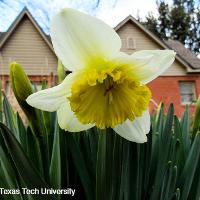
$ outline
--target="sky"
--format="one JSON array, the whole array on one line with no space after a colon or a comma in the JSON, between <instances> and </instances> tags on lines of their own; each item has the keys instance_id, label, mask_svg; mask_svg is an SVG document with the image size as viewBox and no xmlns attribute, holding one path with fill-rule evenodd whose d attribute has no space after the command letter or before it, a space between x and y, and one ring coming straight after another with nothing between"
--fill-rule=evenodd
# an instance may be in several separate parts
<instances>
[{"instance_id":1,"label":"sky","mask_svg":"<svg viewBox=\"0 0 200 200\"><path fill-rule=\"evenodd\" d=\"M139 16L144 19L148 12L152 12L155 16L157 15L156 4L156 0L0 0L0 31L6 31L10 25L24 7L26 6L42 28L47 34L49 29L50 23L52 16L56 14L59 10L65 7L69 7L74 8L87 13L91 15L95 16L101 19L111 26L114 27L121 21L129 15L133 15L135 17Z\"/></svg>"}]
</instances>

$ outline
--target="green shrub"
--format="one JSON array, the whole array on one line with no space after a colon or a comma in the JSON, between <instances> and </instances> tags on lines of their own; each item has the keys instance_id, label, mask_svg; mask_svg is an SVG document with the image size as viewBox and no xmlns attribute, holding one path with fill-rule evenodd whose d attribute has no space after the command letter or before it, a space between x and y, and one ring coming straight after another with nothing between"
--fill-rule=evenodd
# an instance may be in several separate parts
<instances>
[{"instance_id":1,"label":"green shrub","mask_svg":"<svg viewBox=\"0 0 200 200\"><path fill-rule=\"evenodd\" d=\"M100 130L93 128L87 131L78 133L69 133L62 130L58 127L56 113L49 113L31 108L30 113L26 106L24 100L22 107L26 109L26 113L30 119L28 128L24 125L18 113L15 114L5 95L3 99L3 114L1 111L2 94L1 93L0 107L0 188L20 188L24 187L31 188L72 188L77 190L74 199L101 200L119 200L117 199L129 200L199 200L200 196L200 133L195 123L195 131L190 129L190 121L188 108L185 112L181 120L174 115L174 109L172 104L165 115L163 104L156 115L152 117L151 131L148 135L148 142L143 144L138 144L127 141L114 133L112 129ZM19 200L27 199L38 200L44 199L44 195L21 195L0 195L0 199ZM46 195L45 199L53 200L66 199L66 196ZM34 113L34 120L30 116Z\"/></svg>"}]
</instances>

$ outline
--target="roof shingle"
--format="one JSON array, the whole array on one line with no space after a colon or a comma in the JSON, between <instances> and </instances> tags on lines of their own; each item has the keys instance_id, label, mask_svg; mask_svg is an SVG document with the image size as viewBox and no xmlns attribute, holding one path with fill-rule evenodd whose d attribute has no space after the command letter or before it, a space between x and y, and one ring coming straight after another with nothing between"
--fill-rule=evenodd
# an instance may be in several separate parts
<instances>
[{"instance_id":1,"label":"roof shingle","mask_svg":"<svg viewBox=\"0 0 200 200\"><path fill-rule=\"evenodd\" d=\"M0 32L0 41L2 39L5 34L5 32Z\"/></svg>"},{"instance_id":2,"label":"roof shingle","mask_svg":"<svg viewBox=\"0 0 200 200\"><path fill-rule=\"evenodd\" d=\"M167 40L169 41L165 41L166 45L170 48L174 50L181 58L182 59L186 62L192 67L190 68L196 69L200 69L200 59L193 53L188 49L180 42L176 40Z\"/></svg>"}]
</instances>

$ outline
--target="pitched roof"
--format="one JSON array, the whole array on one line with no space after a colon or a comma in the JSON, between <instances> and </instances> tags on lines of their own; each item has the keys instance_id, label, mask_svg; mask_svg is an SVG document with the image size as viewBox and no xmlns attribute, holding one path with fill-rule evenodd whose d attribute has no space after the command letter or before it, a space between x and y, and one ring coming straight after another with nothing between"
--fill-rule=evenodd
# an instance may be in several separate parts
<instances>
[{"instance_id":1,"label":"pitched roof","mask_svg":"<svg viewBox=\"0 0 200 200\"><path fill-rule=\"evenodd\" d=\"M50 42L47 36L39 25L29 11L26 7L20 12L20 13L15 20L11 25L8 30L7 32L1 32L0 35L0 50L2 47L9 38L10 36L18 25L25 15L26 16L27 16L34 26L44 40L52 51L54 52L53 47L51 41Z\"/></svg>"},{"instance_id":2,"label":"pitched roof","mask_svg":"<svg viewBox=\"0 0 200 200\"><path fill-rule=\"evenodd\" d=\"M165 42L169 47L170 48L176 51L183 60L188 63L191 67L191 68L196 69L200 69L200 59L193 53L188 49L186 48L185 47L182 43L176 40L167 40L169 41L165 41Z\"/></svg>"},{"instance_id":3,"label":"pitched roof","mask_svg":"<svg viewBox=\"0 0 200 200\"><path fill-rule=\"evenodd\" d=\"M200 59L197 58L189 49L185 48L183 44L178 41L171 40L167 41L163 41L161 40L151 32L145 28L142 24L137 21L133 16L130 15L127 17L117 25L114 29L117 31L125 24L129 21L133 23L140 29L145 33L152 39L160 46L165 49L172 49L176 51L177 55L176 54L176 59L186 67L187 72L200 72ZM10 36L24 16L27 16L33 24L47 44L54 53L53 48L50 37L49 35L46 35L42 29L33 17L27 8L25 7L18 16L13 23L12 23L7 32L0 32L0 48L1 48Z\"/></svg>"},{"instance_id":4,"label":"pitched roof","mask_svg":"<svg viewBox=\"0 0 200 200\"><path fill-rule=\"evenodd\" d=\"M148 30L132 16L130 15L127 17L114 28L116 32L128 22L130 22L134 24L146 34L160 46L165 49L172 49L177 52L176 59L184 65L188 73L193 73L200 72L200 68L198 58L194 58L195 56L191 51L185 48L182 44L177 48L178 45L172 45L173 41L169 44L160 39L154 34ZM182 53L186 51L187 51L187 56L186 58L184 54ZM184 48L186 50L183 50ZM181 48L182 50L180 50Z\"/></svg>"},{"instance_id":5,"label":"pitched roof","mask_svg":"<svg viewBox=\"0 0 200 200\"><path fill-rule=\"evenodd\" d=\"M130 21L131 22L136 25L139 29L143 30L145 34L146 33L151 38L155 41L157 41L155 42L161 46L161 47L166 48L166 45L154 34L148 30L140 23L132 16L130 15L128 16L115 27L114 30L117 31L128 22Z\"/></svg>"}]
</instances>

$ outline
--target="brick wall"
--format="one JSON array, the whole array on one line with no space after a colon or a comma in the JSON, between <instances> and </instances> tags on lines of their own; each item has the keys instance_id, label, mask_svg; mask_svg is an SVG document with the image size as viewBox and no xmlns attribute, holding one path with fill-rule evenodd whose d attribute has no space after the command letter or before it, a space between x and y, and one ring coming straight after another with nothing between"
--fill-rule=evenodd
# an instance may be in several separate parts
<instances>
[{"instance_id":1,"label":"brick wall","mask_svg":"<svg viewBox=\"0 0 200 200\"><path fill-rule=\"evenodd\" d=\"M6 95L13 108L15 112L19 112L20 115L25 123L26 123L26 119L25 115L19 105L17 101L11 88L10 80L8 75L2 75L4 76L0 76L0 80L1 78L3 88L2 88ZM48 75L50 76L29 76L29 79L33 82L38 83L36 82L40 83L44 80L46 80L48 85L48 87L52 87L55 83L57 81L57 77L52 75Z\"/></svg>"},{"instance_id":2,"label":"brick wall","mask_svg":"<svg viewBox=\"0 0 200 200\"><path fill-rule=\"evenodd\" d=\"M156 110L157 106L160 102L164 102L165 106L166 111L170 103L173 103L175 107L175 111L176 115L181 116L183 113L185 109L185 105L181 105L181 99L179 85L179 81L194 81L195 83L196 96L197 98L200 94L200 76L196 75L190 75L192 76L187 75L189 76L172 76L174 77L166 76L161 76L157 78L148 84L152 92L152 97L153 101L151 101L150 106L150 110L153 114ZM48 84L50 88L52 86L52 82L56 82L56 77L52 76L29 76L30 80L36 82L44 80L44 79L48 81ZM15 110L19 111L22 116L22 113L11 90L7 93L8 98L15 109ZM9 80L8 76L4 76L0 78L3 80L3 85L5 91ZM194 105L190 105L190 111L191 115L193 114L194 110Z\"/></svg>"},{"instance_id":3,"label":"brick wall","mask_svg":"<svg viewBox=\"0 0 200 200\"><path fill-rule=\"evenodd\" d=\"M152 91L152 99L154 100L154 104L152 101L150 104L150 108L151 112L155 112L156 107L155 103L159 104L160 102L164 102L166 108L168 107L170 103L174 103L175 107L175 111L176 115L181 116L183 113L185 109L185 105L181 104L181 99L179 85L179 81L194 81L195 85L196 98L200 95L200 76L194 75L188 76L190 75L187 76L175 76L173 77L161 76L157 78L148 84L150 88ZM194 105L190 105L190 111L191 115L193 114L194 110Z\"/></svg>"}]
</instances>

